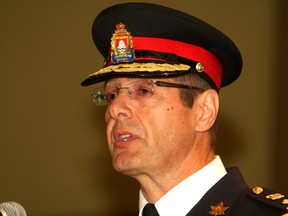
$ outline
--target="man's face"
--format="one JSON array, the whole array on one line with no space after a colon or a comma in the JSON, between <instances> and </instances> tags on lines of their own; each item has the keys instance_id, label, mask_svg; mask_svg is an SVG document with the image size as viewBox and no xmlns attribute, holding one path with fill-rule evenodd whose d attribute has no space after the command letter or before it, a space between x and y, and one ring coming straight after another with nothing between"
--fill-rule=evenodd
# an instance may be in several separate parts
<instances>
[{"instance_id":1,"label":"man's face","mask_svg":"<svg viewBox=\"0 0 288 216\"><path fill-rule=\"evenodd\" d=\"M142 175L159 175L177 168L187 157L193 146L193 139L195 135L195 120L193 110L184 106L179 96L179 89L153 86L153 95L138 98L133 96L128 95L126 89L120 89L117 96L107 108L105 119L107 124L107 137L109 149L112 156L113 165L116 170L122 173L136 178ZM114 89L117 87L134 87L140 79L122 78L107 81L106 89ZM176 82L171 79L161 79L163 81Z\"/></svg>"}]
</instances>

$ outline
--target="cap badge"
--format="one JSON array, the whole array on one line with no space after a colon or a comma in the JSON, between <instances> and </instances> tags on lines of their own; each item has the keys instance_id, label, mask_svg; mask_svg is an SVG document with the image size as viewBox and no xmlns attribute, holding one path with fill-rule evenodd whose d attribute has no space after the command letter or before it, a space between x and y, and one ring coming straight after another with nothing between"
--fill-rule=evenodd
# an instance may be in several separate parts
<instances>
[{"instance_id":1,"label":"cap badge","mask_svg":"<svg viewBox=\"0 0 288 216\"><path fill-rule=\"evenodd\" d=\"M111 41L111 61L116 64L116 63L127 62L131 62L135 59L135 55L133 47L133 42L132 37L129 32L125 29L125 24L121 23L120 23L116 25L116 29L112 36Z\"/></svg>"},{"instance_id":2,"label":"cap badge","mask_svg":"<svg viewBox=\"0 0 288 216\"><path fill-rule=\"evenodd\" d=\"M210 206L211 210L209 213L211 215L217 216L220 215L224 215L226 210L230 207L225 207L223 202L221 202L216 206Z\"/></svg>"}]
</instances>

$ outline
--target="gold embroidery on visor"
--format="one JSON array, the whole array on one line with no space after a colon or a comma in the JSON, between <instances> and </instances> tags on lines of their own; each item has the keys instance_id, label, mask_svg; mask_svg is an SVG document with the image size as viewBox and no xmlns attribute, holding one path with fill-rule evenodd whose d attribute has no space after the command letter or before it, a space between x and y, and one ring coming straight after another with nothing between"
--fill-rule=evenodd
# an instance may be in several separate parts
<instances>
[{"instance_id":1,"label":"gold embroidery on visor","mask_svg":"<svg viewBox=\"0 0 288 216\"><path fill-rule=\"evenodd\" d=\"M101 69L98 71L90 75L91 76L112 72L154 72L158 71L162 72L177 71L185 71L190 69L190 66L182 64L169 64L165 63L161 64L153 63L129 63L131 64L127 64L111 65Z\"/></svg>"}]
</instances>

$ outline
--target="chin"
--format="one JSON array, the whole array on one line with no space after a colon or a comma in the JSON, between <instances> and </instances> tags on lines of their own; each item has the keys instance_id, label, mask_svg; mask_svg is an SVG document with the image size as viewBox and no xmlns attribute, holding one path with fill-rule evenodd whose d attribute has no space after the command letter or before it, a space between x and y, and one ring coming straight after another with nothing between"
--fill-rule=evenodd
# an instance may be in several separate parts
<instances>
[{"instance_id":1,"label":"chin","mask_svg":"<svg viewBox=\"0 0 288 216\"><path fill-rule=\"evenodd\" d=\"M139 160L130 156L126 156L129 154L124 155L123 153L114 158L113 159L113 166L116 171L125 175L131 176L138 175L139 173Z\"/></svg>"}]
</instances>

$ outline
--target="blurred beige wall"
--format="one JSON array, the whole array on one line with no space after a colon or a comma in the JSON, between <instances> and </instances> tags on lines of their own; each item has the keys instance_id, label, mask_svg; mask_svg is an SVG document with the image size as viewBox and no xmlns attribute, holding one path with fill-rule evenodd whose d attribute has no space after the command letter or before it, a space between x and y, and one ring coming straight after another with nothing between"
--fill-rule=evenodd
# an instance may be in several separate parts
<instances>
[{"instance_id":1,"label":"blurred beige wall","mask_svg":"<svg viewBox=\"0 0 288 216\"><path fill-rule=\"evenodd\" d=\"M0 150L1 154L0 173L0 203L12 200L21 203L25 208L29 216L74 216L103 215L108 216L120 211L126 216L137 212L138 198L138 187L135 181L113 171L105 139L104 108L96 108L89 99L93 87L81 88L80 83L88 74L101 67L103 60L94 46L91 37L91 25L96 15L107 6L125 1L106 0L101 3L97 0L63 0L59 1L47 0L20 0L8 1L0 0ZM240 1L222 0L203 0L199 1L173 0L145 1L158 3L178 9L194 15L221 29L234 40L243 54L244 64L243 73L237 82L221 91L221 106L219 136L216 148L227 166L239 165L250 186L261 185L288 193L287 178L287 143L286 136L288 132L286 83L287 77L287 23L287 0L244 0Z\"/></svg>"}]
</instances>

